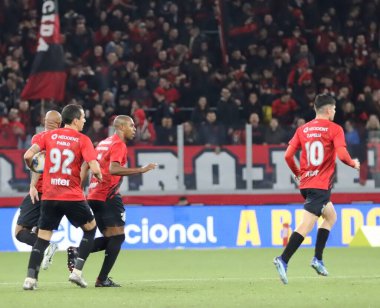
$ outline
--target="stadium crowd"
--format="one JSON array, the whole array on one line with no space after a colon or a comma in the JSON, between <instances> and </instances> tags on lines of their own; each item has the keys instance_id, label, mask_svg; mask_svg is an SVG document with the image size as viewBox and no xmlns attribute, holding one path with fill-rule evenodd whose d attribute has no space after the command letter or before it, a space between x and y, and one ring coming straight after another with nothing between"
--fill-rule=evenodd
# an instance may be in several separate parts
<instances>
[{"instance_id":1,"label":"stadium crowd","mask_svg":"<svg viewBox=\"0 0 380 308\"><path fill-rule=\"evenodd\" d=\"M176 124L184 124L185 145L199 145L245 144L245 123L251 124L253 144L285 144L296 128L314 117L313 100L317 93L328 93L334 96L337 102L336 122L344 127L348 145L356 145L380 140L380 33L379 29L380 3L376 0L221 0L219 7L214 0L96 0L84 1L66 0L59 3L62 40L67 70L66 96L64 102L45 102L44 109L60 109L71 102L83 105L88 118L85 131L95 144L108 135L108 127L116 114L132 115L138 128L134 144L176 145ZM40 0L4 0L0 5L0 148L25 148L41 121L41 101L21 101L20 95L33 62L38 35ZM223 43L226 48L228 63L224 62Z\"/></svg>"}]
</instances>

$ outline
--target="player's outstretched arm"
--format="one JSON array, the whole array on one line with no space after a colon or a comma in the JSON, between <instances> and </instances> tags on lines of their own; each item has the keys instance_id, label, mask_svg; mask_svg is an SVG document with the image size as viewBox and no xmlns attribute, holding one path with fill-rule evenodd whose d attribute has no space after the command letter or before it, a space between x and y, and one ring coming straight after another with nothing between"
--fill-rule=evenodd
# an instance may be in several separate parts
<instances>
[{"instance_id":1,"label":"player's outstretched arm","mask_svg":"<svg viewBox=\"0 0 380 308\"><path fill-rule=\"evenodd\" d=\"M300 170L296 163L294 158L297 151L297 150L294 146L290 145L289 145L285 153L285 158L286 162L297 179L301 174Z\"/></svg>"},{"instance_id":2,"label":"player's outstretched arm","mask_svg":"<svg viewBox=\"0 0 380 308\"><path fill-rule=\"evenodd\" d=\"M346 148L347 147L340 146L342 147L338 147L336 150L337 155L340 160L347 165L351 166L353 168L360 170L360 163L358 159L352 159Z\"/></svg>"},{"instance_id":3,"label":"player's outstretched arm","mask_svg":"<svg viewBox=\"0 0 380 308\"><path fill-rule=\"evenodd\" d=\"M139 168L129 168L121 166L120 163L116 162L111 162L109 169L110 173L110 174L115 175L124 176L128 176L145 173L156 168L159 165L156 163L151 163Z\"/></svg>"},{"instance_id":4,"label":"player's outstretched arm","mask_svg":"<svg viewBox=\"0 0 380 308\"><path fill-rule=\"evenodd\" d=\"M94 176L96 177L99 182L103 181L102 180L102 175L101 171L100 166L97 160L93 160L88 162L89 167Z\"/></svg>"}]
</instances>

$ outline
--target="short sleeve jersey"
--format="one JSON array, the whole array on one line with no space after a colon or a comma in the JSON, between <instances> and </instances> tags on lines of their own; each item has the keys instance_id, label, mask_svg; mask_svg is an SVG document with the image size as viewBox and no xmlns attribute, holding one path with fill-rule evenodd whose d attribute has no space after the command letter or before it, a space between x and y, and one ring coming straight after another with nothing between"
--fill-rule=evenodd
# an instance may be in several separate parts
<instances>
[{"instance_id":1,"label":"short sleeve jersey","mask_svg":"<svg viewBox=\"0 0 380 308\"><path fill-rule=\"evenodd\" d=\"M36 134L32 137L31 144L37 144L40 139L46 132L47 131L44 131L37 134ZM41 174L36 184L36 188L39 193L43 193L42 192L43 174Z\"/></svg>"},{"instance_id":2,"label":"short sleeve jersey","mask_svg":"<svg viewBox=\"0 0 380 308\"><path fill-rule=\"evenodd\" d=\"M84 161L88 162L96 159L96 153L91 141L88 137L73 129L69 128L61 128L47 132L35 143L39 145L41 151L45 149L46 153L44 172L42 200L84 201L85 197L81 187L80 172L81 166Z\"/></svg>"},{"instance_id":3,"label":"short sleeve jersey","mask_svg":"<svg viewBox=\"0 0 380 308\"><path fill-rule=\"evenodd\" d=\"M96 148L97 154L97 158L100 164L101 170L103 176L103 180L101 183L97 182L93 175L91 178L87 200L97 200L104 201L107 199L112 197L119 192L119 189L122 182L122 177L120 176L110 174L109 169L111 163L116 162L123 166L126 164L127 158L127 147L124 141L116 134L115 134L101 141Z\"/></svg>"},{"instance_id":4,"label":"short sleeve jersey","mask_svg":"<svg viewBox=\"0 0 380 308\"><path fill-rule=\"evenodd\" d=\"M325 189L329 189L332 187L335 170L336 153L336 149L346 145L343 128L332 121L321 119L315 119L298 128L295 134L289 143L289 144L298 149L301 149L300 168L301 172L300 189L306 188Z\"/></svg>"}]
</instances>

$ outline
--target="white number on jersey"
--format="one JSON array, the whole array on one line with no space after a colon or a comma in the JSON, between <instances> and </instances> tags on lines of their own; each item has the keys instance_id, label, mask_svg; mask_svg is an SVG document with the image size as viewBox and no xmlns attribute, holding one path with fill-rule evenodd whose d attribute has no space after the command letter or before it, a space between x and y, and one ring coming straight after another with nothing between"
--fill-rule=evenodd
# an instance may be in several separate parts
<instances>
[{"instance_id":1,"label":"white number on jersey","mask_svg":"<svg viewBox=\"0 0 380 308\"><path fill-rule=\"evenodd\" d=\"M71 175L72 170L69 167L70 165L73 161L75 157L73 152L68 149L64 149L61 154L61 151L57 148L53 148L50 152L50 160L53 165L49 170L49 173L55 173L59 171L61 169L62 174L66 174ZM63 160L63 164L62 161L63 156L67 157Z\"/></svg>"},{"instance_id":2,"label":"white number on jersey","mask_svg":"<svg viewBox=\"0 0 380 308\"><path fill-rule=\"evenodd\" d=\"M324 149L323 145L321 141L312 141L314 142L309 142L305 143L307 162L309 167L311 165L310 164L314 166L318 166L322 164L324 157Z\"/></svg>"}]
</instances>

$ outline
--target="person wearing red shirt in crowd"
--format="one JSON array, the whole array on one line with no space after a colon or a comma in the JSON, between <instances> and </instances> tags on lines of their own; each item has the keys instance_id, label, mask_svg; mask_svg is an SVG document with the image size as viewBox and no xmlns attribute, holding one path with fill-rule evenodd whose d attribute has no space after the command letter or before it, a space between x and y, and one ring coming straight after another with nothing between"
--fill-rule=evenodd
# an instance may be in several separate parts
<instances>
[{"instance_id":1,"label":"person wearing red shirt in crowd","mask_svg":"<svg viewBox=\"0 0 380 308\"><path fill-rule=\"evenodd\" d=\"M42 254L49 245L53 230L57 230L64 214L73 226L83 228L83 237L79 247L79 254L73 271L68 280L83 288L88 286L82 276L82 270L85 262L92 248L96 231L96 225L94 217L82 191L80 172L82 164L86 161L97 180L101 182L102 176L99 164L96 159L97 154L90 139L81 133L86 120L83 108L78 105L71 104L64 107L62 111L62 120L65 126L62 128L46 132L37 142L28 149L24 155L24 159L28 167L32 169L33 156L40 151L46 151L43 179L43 192L41 206L41 215L37 240L34 245L30 256L27 275L23 286L24 290L34 290L37 286L37 276L43 256Z\"/></svg>"},{"instance_id":2,"label":"person wearing red shirt in crowd","mask_svg":"<svg viewBox=\"0 0 380 308\"><path fill-rule=\"evenodd\" d=\"M20 121L18 108L11 108L9 112L7 117L0 118L1 122L0 123L0 138L1 148L18 148L19 141L25 141L25 128L24 124Z\"/></svg>"},{"instance_id":3,"label":"person wearing red shirt in crowd","mask_svg":"<svg viewBox=\"0 0 380 308\"><path fill-rule=\"evenodd\" d=\"M29 194L24 198L20 207L20 211L15 230L15 236L17 240L28 245L33 246L37 239L37 235L33 228L37 226L40 215L40 203L42 192L42 181L43 177L40 173L31 172L31 178ZM53 110L46 113L45 120L45 131L37 134L32 137L31 143L32 145L37 143L47 131L51 131L60 127L62 118L59 112ZM54 242L45 251L44 258L42 262L42 268L47 269L51 262L54 254L58 247Z\"/></svg>"},{"instance_id":4,"label":"person wearing red shirt in crowd","mask_svg":"<svg viewBox=\"0 0 380 308\"><path fill-rule=\"evenodd\" d=\"M272 102L272 113L273 117L277 118L279 121L281 125L289 125L293 123L294 117L294 113L298 110L298 106L295 100L291 98L291 90L289 90L282 93L281 97L277 99Z\"/></svg>"},{"instance_id":5,"label":"person wearing red shirt in crowd","mask_svg":"<svg viewBox=\"0 0 380 308\"><path fill-rule=\"evenodd\" d=\"M332 122L334 118L335 114L336 103L334 98L326 94L317 95L314 103L316 114L315 119L299 127L290 141L285 154L285 160L299 182L300 191L305 200L304 209L304 215L301 223L292 234L286 247L281 256L277 257L273 261L280 276L281 281L285 284L288 284L287 272L287 268L289 260L299 247L308 233L313 229L319 217L323 216L323 221L318 230L315 251L315 255L312 260L311 265L319 275L325 276L329 275L322 260L322 255L331 229L336 221L336 212L330 198L331 191L335 169L335 165L336 155L344 163L349 166L358 170L360 169L360 162L356 159L352 159L347 151L343 128L337 124ZM296 165L294 157L298 149L301 149L300 168Z\"/></svg>"},{"instance_id":6,"label":"person wearing red shirt in crowd","mask_svg":"<svg viewBox=\"0 0 380 308\"><path fill-rule=\"evenodd\" d=\"M127 150L126 141L134 139L136 129L132 118L124 115L119 115L114 120L113 125L115 129L115 134L101 141L96 148L97 156L103 176L103 180L100 184L94 176L92 176L89 187L89 191L87 199L94 213L99 230L103 233L103 237L96 238L92 252L105 250L105 255L103 264L94 287L120 287L120 285L112 281L108 276L116 260L122 245L125 239L125 211L122 199L119 193L119 188L122 182L122 177L127 176L145 173L156 168L157 164L151 163L143 167L137 168L130 168L124 167L127 160ZM72 247L67 248L68 258L68 269L72 271L78 248ZM82 169L82 179L86 178L88 169L85 163Z\"/></svg>"}]
</instances>

